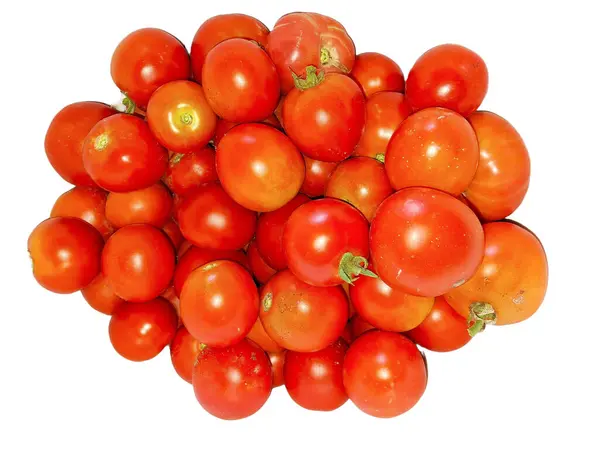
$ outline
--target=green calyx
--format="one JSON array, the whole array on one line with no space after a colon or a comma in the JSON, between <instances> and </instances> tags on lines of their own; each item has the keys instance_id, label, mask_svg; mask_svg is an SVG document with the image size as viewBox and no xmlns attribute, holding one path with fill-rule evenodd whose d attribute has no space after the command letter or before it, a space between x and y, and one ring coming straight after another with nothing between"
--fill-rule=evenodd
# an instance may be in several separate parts
<instances>
[{"instance_id":1,"label":"green calyx","mask_svg":"<svg viewBox=\"0 0 600 450\"><path fill-rule=\"evenodd\" d=\"M380 162L383 163L385 163L385 154L383 153L379 153L375 155L375 159Z\"/></svg>"},{"instance_id":2,"label":"green calyx","mask_svg":"<svg viewBox=\"0 0 600 450\"><path fill-rule=\"evenodd\" d=\"M368 269L368 263L367 259L361 256L356 256L349 252L347 252L342 257L340 261L338 273L341 279L346 283L351 284L358 279L359 276L365 276L373 278L379 278L376 274Z\"/></svg>"},{"instance_id":3,"label":"green calyx","mask_svg":"<svg viewBox=\"0 0 600 450\"><path fill-rule=\"evenodd\" d=\"M300 90L304 91L311 88L316 86L322 82L324 78L324 74L322 71L318 71L315 66L308 66L306 69L306 75L304 79L292 72L292 75L294 82L295 87Z\"/></svg>"},{"instance_id":4,"label":"green calyx","mask_svg":"<svg viewBox=\"0 0 600 450\"><path fill-rule=\"evenodd\" d=\"M468 334L472 337L484 330L487 325L492 325L496 323L497 315L492 305L484 302L475 302L470 305L469 311L470 311L468 319Z\"/></svg>"},{"instance_id":5,"label":"green calyx","mask_svg":"<svg viewBox=\"0 0 600 450\"><path fill-rule=\"evenodd\" d=\"M122 100L122 104L126 107L125 112L127 114L133 114L136 112L137 106L135 102L129 97L128 97L126 93L123 93L124 97Z\"/></svg>"}]
</instances>

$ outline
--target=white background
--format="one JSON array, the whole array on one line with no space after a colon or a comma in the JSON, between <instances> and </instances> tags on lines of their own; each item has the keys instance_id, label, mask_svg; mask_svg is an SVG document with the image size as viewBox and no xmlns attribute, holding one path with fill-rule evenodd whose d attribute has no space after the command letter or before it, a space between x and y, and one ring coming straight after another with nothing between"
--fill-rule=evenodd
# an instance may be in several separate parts
<instances>
[{"instance_id":1,"label":"white background","mask_svg":"<svg viewBox=\"0 0 600 450\"><path fill-rule=\"evenodd\" d=\"M599 222L600 82L597 16L590 1L547 2L429 1L266 1L200 0L151 2L152 1L2 2L0 14L1 163L0 176L0 276L2 283L0 322L0 449L109 449L258 448L262 449L427 448L557 448L597 448L599 308ZM341 20L355 41L358 52L378 51L395 58L406 74L419 54L438 43L453 42L472 48L486 60L490 74L490 89L482 107L503 115L517 127L528 145L532 160L531 188L524 204L512 217L534 230L545 244L550 264L550 286L544 305L530 321L513 326L488 330L459 352L448 354L429 354L430 382L422 401L406 415L390 420L374 419L359 412L350 402L334 413L307 412L293 403L283 387L277 389L261 412L246 420L229 423L212 418L196 403L191 387L175 374L167 351L148 363L131 363L119 357L110 346L107 332L108 318L92 310L79 295L61 296L46 292L32 279L25 241L32 228L47 216L56 197L70 187L55 174L44 156L44 133L54 114L67 103L83 100L117 101L120 95L110 79L109 64L113 49L128 32L147 25L162 28L178 36L188 47L197 28L207 18L218 13L243 12L256 16L271 28L280 15L299 9L327 14Z\"/></svg>"}]
</instances>

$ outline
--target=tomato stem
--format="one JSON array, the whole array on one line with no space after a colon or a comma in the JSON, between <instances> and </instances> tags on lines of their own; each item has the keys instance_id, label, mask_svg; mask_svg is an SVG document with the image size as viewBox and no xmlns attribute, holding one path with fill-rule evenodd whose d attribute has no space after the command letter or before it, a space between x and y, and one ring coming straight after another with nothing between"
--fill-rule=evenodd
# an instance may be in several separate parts
<instances>
[{"instance_id":1,"label":"tomato stem","mask_svg":"<svg viewBox=\"0 0 600 450\"><path fill-rule=\"evenodd\" d=\"M467 319L469 335L472 337L481 332L485 329L487 325L492 325L496 323L497 315L492 305L484 302L475 302L470 305L469 311L470 311L468 319Z\"/></svg>"},{"instance_id":2,"label":"tomato stem","mask_svg":"<svg viewBox=\"0 0 600 450\"><path fill-rule=\"evenodd\" d=\"M324 78L324 74L322 71L318 71L315 66L308 66L306 69L306 74L305 78L301 78L292 71L292 75L296 88L302 91L309 89L316 86L322 82Z\"/></svg>"},{"instance_id":3,"label":"tomato stem","mask_svg":"<svg viewBox=\"0 0 600 450\"><path fill-rule=\"evenodd\" d=\"M342 257L340 261L338 273L341 279L346 283L351 284L358 279L358 277L362 275L374 278L379 278L376 274L368 269L368 263L367 259L361 256L356 256L349 252L347 252Z\"/></svg>"},{"instance_id":4,"label":"tomato stem","mask_svg":"<svg viewBox=\"0 0 600 450\"><path fill-rule=\"evenodd\" d=\"M125 107L126 108L124 112L127 114L137 114L143 117L147 116L146 115L145 111L144 111L137 107L136 103L129 97L126 93L122 92L123 96L122 103Z\"/></svg>"},{"instance_id":5,"label":"tomato stem","mask_svg":"<svg viewBox=\"0 0 600 450\"><path fill-rule=\"evenodd\" d=\"M375 155L375 159L380 162L383 163L385 163L385 154L383 153L378 153Z\"/></svg>"}]
</instances>

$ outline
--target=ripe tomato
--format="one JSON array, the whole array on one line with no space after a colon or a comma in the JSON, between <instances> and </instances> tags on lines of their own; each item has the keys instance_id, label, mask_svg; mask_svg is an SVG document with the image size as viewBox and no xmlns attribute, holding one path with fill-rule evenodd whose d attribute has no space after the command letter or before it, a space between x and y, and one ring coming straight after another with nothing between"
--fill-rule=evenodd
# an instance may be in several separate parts
<instances>
[{"instance_id":1,"label":"ripe tomato","mask_svg":"<svg viewBox=\"0 0 600 450\"><path fill-rule=\"evenodd\" d=\"M140 224L126 226L116 231L108 240L102 253L102 271L113 287L116 295L131 302L143 302L151 300L163 292L170 284L175 265L175 255L173 247L168 237L160 230L149 225Z\"/></svg>"},{"instance_id":2,"label":"ripe tomato","mask_svg":"<svg viewBox=\"0 0 600 450\"><path fill-rule=\"evenodd\" d=\"M332 172L333 172L339 163L333 162L325 162L316 160L309 158L304 155L305 165L305 178L299 191L310 197L319 197L325 194L326 185Z\"/></svg>"},{"instance_id":3,"label":"ripe tomato","mask_svg":"<svg viewBox=\"0 0 600 450\"><path fill-rule=\"evenodd\" d=\"M365 98L359 86L350 78L340 74L332 73L325 76L321 73L317 74L315 69L312 65L307 70L306 80L297 79L297 88L293 89L286 97L283 107L283 123L287 134L303 153L310 158L328 162L338 162L348 158L359 141L365 124Z\"/></svg>"},{"instance_id":4,"label":"ripe tomato","mask_svg":"<svg viewBox=\"0 0 600 450\"><path fill-rule=\"evenodd\" d=\"M108 196L106 203L106 216L109 222L116 228L120 228L127 225L136 224L148 224L159 228L164 226L170 218L173 205L173 200L167 188L161 183L157 183L149 187L133 191L120 193L116 192L111 192Z\"/></svg>"},{"instance_id":5,"label":"ripe tomato","mask_svg":"<svg viewBox=\"0 0 600 450\"><path fill-rule=\"evenodd\" d=\"M150 301L142 303L125 302L114 311L109 324L109 336L114 349L123 357L132 361L144 361L154 358L170 343L176 334L178 320L176 312L170 303L162 298L157 298Z\"/></svg>"},{"instance_id":6,"label":"ripe tomato","mask_svg":"<svg viewBox=\"0 0 600 450\"><path fill-rule=\"evenodd\" d=\"M281 89L284 94L294 87L293 73L302 77L307 66L314 66L327 72L349 73L353 68L355 57L355 45L343 26L332 18L316 13L306 13L298 12L285 15L278 20L268 37L267 49L277 68L281 82Z\"/></svg>"},{"instance_id":7,"label":"ripe tomato","mask_svg":"<svg viewBox=\"0 0 600 450\"><path fill-rule=\"evenodd\" d=\"M215 159L215 151L211 148L207 146L188 154L175 153L171 157L164 178L165 183L174 194L185 196L191 193L195 188L200 186L209 182L218 181Z\"/></svg>"},{"instance_id":8,"label":"ripe tomato","mask_svg":"<svg viewBox=\"0 0 600 450\"><path fill-rule=\"evenodd\" d=\"M316 287L305 283L292 274L288 269L274 275L263 288L261 295L260 319L267 333L277 344L286 349L301 352L311 352L320 350L331 344L342 334L348 318L348 304L346 296L342 288L338 286L332 287Z\"/></svg>"},{"instance_id":9,"label":"ripe tomato","mask_svg":"<svg viewBox=\"0 0 600 450\"><path fill-rule=\"evenodd\" d=\"M205 345L201 343L189 333L184 326L180 326L170 344L170 348L171 360L174 368L179 376L186 381L191 384L194 366L201 351L204 349Z\"/></svg>"},{"instance_id":10,"label":"ripe tomato","mask_svg":"<svg viewBox=\"0 0 600 450\"><path fill-rule=\"evenodd\" d=\"M274 354L279 354L285 350L273 340L266 332L259 317L257 319L252 328L248 334L246 339L250 339L266 352Z\"/></svg>"},{"instance_id":11,"label":"ripe tomato","mask_svg":"<svg viewBox=\"0 0 600 450\"><path fill-rule=\"evenodd\" d=\"M182 243L177 252L177 257L178 259L182 257L190 248L194 247L192 243L189 241L184 239L183 243Z\"/></svg>"},{"instance_id":12,"label":"ripe tomato","mask_svg":"<svg viewBox=\"0 0 600 450\"><path fill-rule=\"evenodd\" d=\"M218 146L221 140L227 132L239 124L240 123L231 122L223 119L219 119L217 125L216 131L213 139L215 146ZM278 118L273 114L261 122L261 123L269 125L280 130L282 129L281 125Z\"/></svg>"},{"instance_id":13,"label":"ripe tomato","mask_svg":"<svg viewBox=\"0 0 600 450\"><path fill-rule=\"evenodd\" d=\"M268 353L269 359L270 359L273 377L273 388L278 387L284 384L284 365L286 357L286 352L284 351L280 353Z\"/></svg>"},{"instance_id":14,"label":"ripe tomato","mask_svg":"<svg viewBox=\"0 0 600 450\"><path fill-rule=\"evenodd\" d=\"M460 114L467 116L477 109L482 102L487 92L488 86L488 72L485 63L481 57L474 52L462 46L451 44L445 44L433 48L424 53L415 63L408 76L406 86L406 94L409 101L415 110L431 107L441 107L453 110Z\"/></svg>"},{"instance_id":15,"label":"ripe tomato","mask_svg":"<svg viewBox=\"0 0 600 450\"><path fill-rule=\"evenodd\" d=\"M484 242L483 228L475 215L467 206L448 194L430 188L408 188L397 192L384 201L380 207L371 225L370 236L370 244L372 259L376 273L389 285L412 295L434 297L445 293L469 279L476 271L483 258Z\"/></svg>"},{"instance_id":16,"label":"ripe tomato","mask_svg":"<svg viewBox=\"0 0 600 450\"><path fill-rule=\"evenodd\" d=\"M118 307L126 301L116 295L107 278L100 272L93 281L81 290L83 297L92 308L106 315L112 315L116 309Z\"/></svg>"},{"instance_id":17,"label":"ripe tomato","mask_svg":"<svg viewBox=\"0 0 600 450\"><path fill-rule=\"evenodd\" d=\"M291 215L286 224L283 237L284 249L290 270L303 281L316 286L332 286L355 280L359 275L376 276L367 269L369 252L368 234L369 226L368 222L358 210L345 202L335 199L321 199L309 202L297 208Z\"/></svg>"},{"instance_id":18,"label":"ripe tomato","mask_svg":"<svg viewBox=\"0 0 600 450\"><path fill-rule=\"evenodd\" d=\"M261 212L274 211L289 202L298 192L304 180L305 168L303 158L290 139L281 132L268 125L251 123L239 125L230 130L219 143L216 158L216 163L219 179L226 192L239 204L251 210Z\"/></svg>"},{"instance_id":19,"label":"ripe tomato","mask_svg":"<svg viewBox=\"0 0 600 450\"><path fill-rule=\"evenodd\" d=\"M29 236L27 245L29 254L32 261L33 274L37 282L46 289L56 293L66 294L75 292L83 288L93 281L100 271L100 257L104 243L102 236L92 225L78 218L67 218L57 217L45 220L35 227Z\"/></svg>"},{"instance_id":20,"label":"ripe tomato","mask_svg":"<svg viewBox=\"0 0 600 450\"><path fill-rule=\"evenodd\" d=\"M222 347L233 345L241 341L249 332L258 316L258 294L256 286L251 276L246 269L236 262L225 260L220 260L206 264L195 270L188 276L181 291L180 302L181 317L184 324L190 333L201 342L209 346Z\"/></svg>"},{"instance_id":21,"label":"ripe tomato","mask_svg":"<svg viewBox=\"0 0 600 450\"><path fill-rule=\"evenodd\" d=\"M168 159L167 151L157 143L145 121L137 117L126 114L116 114L100 121L92 129L85 139L83 146L83 162L86 170L97 184L104 189L115 192L125 192L142 189L158 182L166 170Z\"/></svg>"},{"instance_id":22,"label":"ripe tomato","mask_svg":"<svg viewBox=\"0 0 600 450\"><path fill-rule=\"evenodd\" d=\"M361 212L366 218L370 222L374 216L377 208L387 197L393 193L393 189L388 179L384 165L375 159L364 157L358 157L349 159L340 163L331 176L325 191L325 196L339 199L349 203Z\"/></svg>"},{"instance_id":23,"label":"ripe tomato","mask_svg":"<svg viewBox=\"0 0 600 450\"><path fill-rule=\"evenodd\" d=\"M474 178L464 195L483 220L488 221L493 221L505 218L514 212L522 202L528 189L530 176L530 161L528 151L521 137L508 121L493 113L489 112L478 111L470 115L468 119L476 134L479 143L480 161Z\"/></svg>"},{"instance_id":24,"label":"ripe tomato","mask_svg":"<svg viewBox=\"0 0 600 450\"><path fill-rule=\"evenodd\" d=\"M235 38L220 43L208 52L204 63L202 75L202 83L207 100L217 115L231 122L257 122L263 120L273 113L279 100L280 87L276 69L266 52L259 47L256 43L245 39Z\"/></svg>"},{"instance_id":25,"label":"ripe tomato","mask_svg":"<svg viewBox=\"0 0 600 450\"><path fill-rule=\"evenodd\" d=\"M475 175L479 159L479 149L476 135L466 119L454 112L441 108L427 108L416 113L405 119L391 138L387 150L385 161L385 168L392 186L397 190L413 186L430 187L444 191L454 196L459 195L466 190Z\"/></svg>"},{"instance_id":26,"label":"ripe tomato","mask_svg":"<svg viewBox=\"0 0 600 450\"><path fill-rule=\"evenodd\" d=\"M257 281L261 284L265 284L277 271L267 264L260 253L258 249L255 241L253 240L249 245L247 250L247 254L249 266L252 273Z\"/></svg>"},{"instance_id":27,"label":"ripe tomato","mask_svg":"<svg viewBox=\"0 0 600 450\"><path fill-rule=\"evenodd\" d=\"M115 109L103 103L95 102L78 102L67 106L57 113L50 124L45 137L45 152L50 163L56 172L66 181L77 186L97 186L84 168L82 158L82 151L84 139L90 131L99 121L116 113Z\"/></svg>"},{"instance_id":28,"label":"ripe tomato","mask_svg":"<svg viewBox=\"0 0 600 450\"><path fill-rule=\"evenodd\" d=\"M163 232L168 236L172 243L175 250L178 250L182 244L184 240L183 235L182 235L178 225L170 218L162 228Z\"/></svg>"},{"instance_id":29,"label":"ripe tomato","mask_svg":"<svg viewBox=\"0 0 600 450\"><path fill-rule=\"evenodd\" d=\"M161 297L167 300L174 308L178 317L178 324L180 327L182 323L180 317L180 302L178 297L175 292L173 287L171 286L161 293Z\"/></svg>"},{"instance_id":30,"label":"ripe tomato","mask_svg":"<svg viewBox=\"0 0 600 450\"><path fill-rule=\"evenodd\" d=\"M350 75L359 85L367 98L379 92L387 91L404 92L405 83L404 74L398 65L390 58L382 54L374 52L366 52L356 56L356 59Z\"/></svg>"},{"instance_id":31,"label":"ripe tomato","mask_svg":"<svg viewBox=\"0 0 600 450\"><path fill-rule=\"evenodd\" d=\"M345 328L340 337L342 339L348 344L349 344L353 341L352 330L351 321L348 321Z\"/></svg>"},{"instance_id":32,"label":"ripe tomato","mask_svg":"<svg viewBox=\"0 0 600 450\"><path fill-rule=\"evenodd\" d=\"M388 418L397 416L411 409L418 401L424 393L427 382L427 372L423 357L414 343L402 335L390 332L380 331L373 331L362 335L353 342L347 352L343 365L343 383L350 400L360 409L364 412L375 417Z\"/></svg>"},{"instance_id":33,"label":"ripe tomato","mask_svg":"<svg viewBox=\"0 0 600 450\"><path fill-rule=\"evenodd\" d=\"M351 330L352 341L364 333L371 330L376 329L375 327L367 322L359 315L355 315L349 322Z\"/></svg>"},{"instance_id":34,"label":"ripe tomato","mask_svg":"<svg viewBox=\"0 0 600 450\"><path fill-rule=\"evenodd\" d=\"M207 347L200 352L197 362L193 370L193 385L196 397L203 408L212 415L225 420L234 420L247 417L255 413L264 405L271 393L273 382L273 377L269 357L255 344L245 339L235 345L225 348L215 348Z\"/></svg>"},{"instance_id":35,"label":"ripe tomato","mask_svg":"<svg viewBox=\"0 0 600 450\"><path fill-rule=\"evenodd\" d=\"M119 43L113 54L111 62L111 76L118 88L140 107L145 108L151 96L157 88L171 81L188 79L190 72L190 62L188 53L184 46L177 38L163 30L152 28L144 28L132 32Z\"/></svg>"}]
</instances>

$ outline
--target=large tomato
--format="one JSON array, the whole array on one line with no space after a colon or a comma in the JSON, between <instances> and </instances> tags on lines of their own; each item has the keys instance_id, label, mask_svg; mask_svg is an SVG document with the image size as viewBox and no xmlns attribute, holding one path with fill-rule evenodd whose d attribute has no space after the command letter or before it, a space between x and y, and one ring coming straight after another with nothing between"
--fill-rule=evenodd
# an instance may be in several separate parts
<instances>
[{"instance_id":1,"label":"large tomato","mask_svg":"<svg viewBox=\"0 0 600 450\"><path fill-rule=\"evenodd\" d=\"M106 315L112 315L116 309L126 301L116 295L113 288L104 274L99 273L94 280L81 290L83 297L92 308Z\"/></svg>"},{"instance_id":2,"label":"large tomato","mask_svg":"<svg viewBox=\"0 0 600 450\"><path fill-rule=\"evenodd\" d=\"M200 353L206 347L188 332L184 326L180 326L178 330L170 344L170 348L171 360L175 370L180 377L189 383L192 383L193 373L194 366Z\"/></svg>"},{"instance_id":3,"label":"large tomato","mask_svg":"<svg viewBox=\"0 0 600 450\"><path fill-rule=\"evenodd\" d=\"M405 83L404 74L398 65L390 58L382 54L374 52L367 52L357 55L350 76L359 84L367 98L379 92L385 91L404 92Z\"/></svg>"},{"instance_id":4,"label":"large tomato","mask_svg":"<svg viewBox=\"0 0 600 450\"><path fill-rule=\"evenodd\" d=\"M333 162L327 162L316 160L309 158L304 155L305 165L305 178L301 187L300 191L310 197L317 197L324 196L327 183L331 174L335 169L339 163Z\"/></svg>"},{"instance_id":5,"label":"large tomato","mask_svg":"<svg viewBox=\"0 0 600 450\"><path fill-rule=\"evenodd\" d=\"M218 176L216 171L215 152L212 148L207 146L191 153L183 154L178 153L171 156L164 178L165 183L173 193L181 196L185 196L189 194L196 188L204 184L218 180Z\"/></svg>"},{"instance_id":6,"label":"large tomato","mask_svg":"<svg viewBox=\"0 0 600 450\"><path fill-rule=\"evenodd\" d=\"M109 193L106 203L106 216L109 222L116 228L120 228L127 225L145 223L159 228L165 225L170 218L173 205L173 200L167 188L160 182L149 187L134 191L119 193L115 192Z\"/></svg>"}]
</instances>

